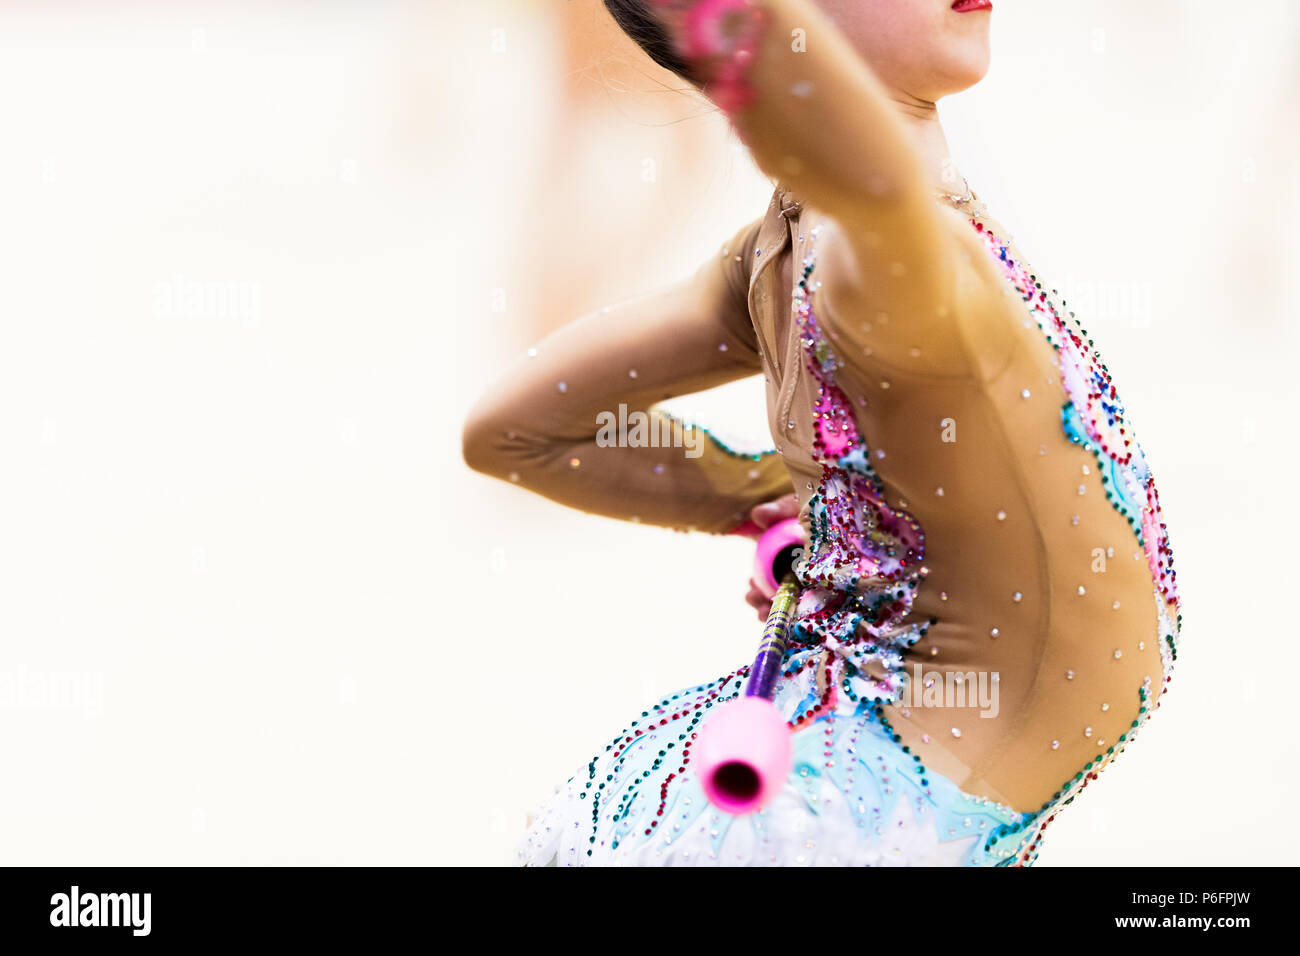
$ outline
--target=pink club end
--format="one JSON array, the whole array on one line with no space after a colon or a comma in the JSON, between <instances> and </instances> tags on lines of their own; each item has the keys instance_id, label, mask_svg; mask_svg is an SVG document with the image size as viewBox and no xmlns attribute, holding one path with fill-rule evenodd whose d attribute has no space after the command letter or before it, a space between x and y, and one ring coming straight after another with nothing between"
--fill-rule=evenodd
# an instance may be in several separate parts
<instances>
[{"instance_id":1,"label":"pink club end","mask_svg":"<svg viewBox=\"0 0 1300 956\"><path fill-rule=\"evenodd\" d=\"M779 522L766 530L758 540L755 556L754 579L765 597L772 598L780 585L780 580L799 556L797 552L805 546L804 532L798 519L790 518Z\"/></svg>"},{"instance_id":2,"label":"pink club end","mask_svg":"<svg viewBox=\"0 0 1300 956\"><path fill-rule=\"evenodd\" d=\"M772 703L762 698L750 696L736 699L720 706L701 727L693 746L694 755L705 795L713 805L728 813L739 815L758 811L779 793L788 775L792 760L792 741L789 725Z\"/></svg>"}]
</instances>

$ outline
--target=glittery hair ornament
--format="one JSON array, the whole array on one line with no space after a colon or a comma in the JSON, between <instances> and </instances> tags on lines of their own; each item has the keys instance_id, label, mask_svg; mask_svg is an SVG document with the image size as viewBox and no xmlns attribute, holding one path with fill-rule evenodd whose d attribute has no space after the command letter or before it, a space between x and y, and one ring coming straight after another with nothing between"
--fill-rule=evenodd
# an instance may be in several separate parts
<instances>
[{"instance_id":1,"label":"glittery hair ornament","mask_svg":"<svg viewBox=\"0 0 1300 956\"><path fill-rule=\"evenodd\" d=\"M747 76L757 50L765 19L764 12L753 0L651 0L655 11L673 38L678 53L692 64L704 80L705 93L727 114L733 114L752 103L755 94Z\"/></svg>"}]
</instances>

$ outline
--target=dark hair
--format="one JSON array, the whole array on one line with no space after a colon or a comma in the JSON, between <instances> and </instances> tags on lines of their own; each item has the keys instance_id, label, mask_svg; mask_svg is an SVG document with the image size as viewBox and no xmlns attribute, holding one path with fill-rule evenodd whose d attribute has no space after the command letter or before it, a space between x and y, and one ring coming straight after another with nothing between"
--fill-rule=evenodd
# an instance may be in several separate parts
<instances>
[{"instance_id":1,"label":"dark hair","mask_svg":"<svg viewBox=\"0 0 1300 956\"><path fill-rule=\"evenodd\" d=\"M679 55L672 39L661 23L650 10L647 0L603 0L605 6L620 28L656 63L697 87L701 85L694 76L690 64Z\"/></svg>"}]
</instances>

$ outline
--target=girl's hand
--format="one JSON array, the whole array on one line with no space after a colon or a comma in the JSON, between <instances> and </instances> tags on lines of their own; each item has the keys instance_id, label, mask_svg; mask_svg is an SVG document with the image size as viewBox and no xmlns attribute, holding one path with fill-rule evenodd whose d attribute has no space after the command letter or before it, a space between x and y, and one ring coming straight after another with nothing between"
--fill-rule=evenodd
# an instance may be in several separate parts
<instances>
[{"instance_id":1,"label":"girl's hand","mask_svg":"<svg viewBox=\"0 0 1300 956\"><path fill-rule=\"evenodd\" d=\"M756 506L750 512L750 520L762 531L785 519L798 517L800 509L796 496L792 493L779 498ZM771 609L771 599L765 596L759 588L755 579L751 576L745 601L756 609L759 621L765 621Z\"/></svg>"}]
</instances>

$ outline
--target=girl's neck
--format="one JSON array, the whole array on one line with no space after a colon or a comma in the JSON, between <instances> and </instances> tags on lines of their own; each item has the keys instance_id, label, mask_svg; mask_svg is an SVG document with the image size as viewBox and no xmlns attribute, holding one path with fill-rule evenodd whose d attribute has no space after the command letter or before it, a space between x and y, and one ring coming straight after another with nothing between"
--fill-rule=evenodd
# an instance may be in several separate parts
<instances>
[{"instance_id":1,"label":"girl's neck","mask_svg":"<svg viewBox=\"0 0 1300 956\"><path fill-rule=\"evenodd\" d=\"M925 179L935 189L943 192L958 194L964 193L966 185L951 156L935 103L921 100L902 93L891 93L905 126L912 135L912 141L922 165Z\"/></svg>"}]
</instances>

